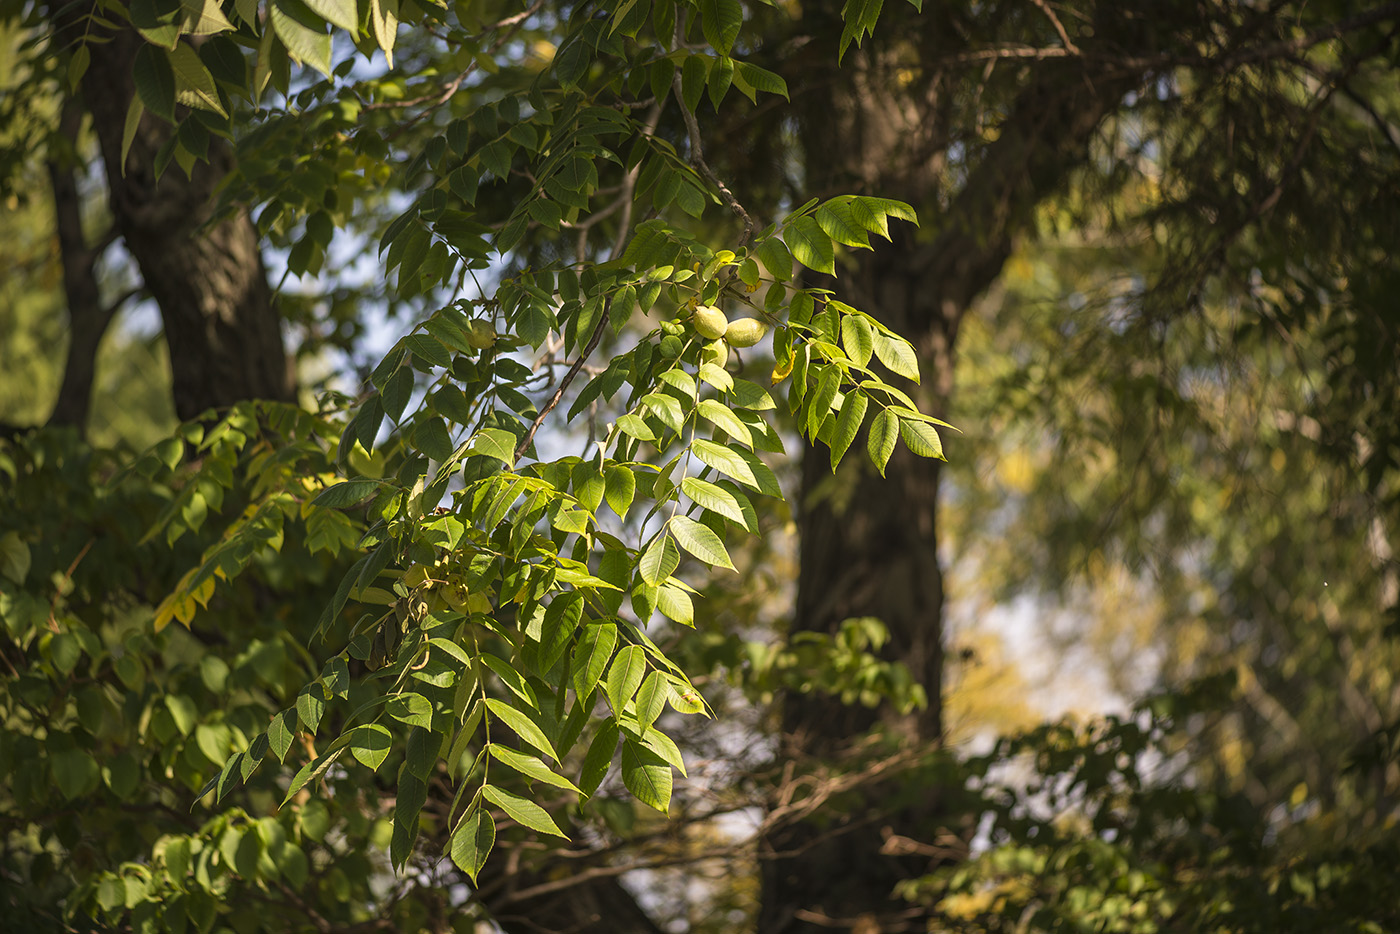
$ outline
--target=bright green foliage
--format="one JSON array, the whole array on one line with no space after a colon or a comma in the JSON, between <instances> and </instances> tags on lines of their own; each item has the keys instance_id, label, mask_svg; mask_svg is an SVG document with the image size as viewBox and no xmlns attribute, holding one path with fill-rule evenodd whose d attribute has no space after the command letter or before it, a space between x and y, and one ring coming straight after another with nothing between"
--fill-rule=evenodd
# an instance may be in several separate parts
<instances>
[{"instance_id":1,"label":"bright green foliage","mask_svg":"<svg viewBox=\"0 0 1400 934\"><path fill-rule=\"evenodd\" d=\"M83 462L68 480L93 500L74 517L98 525L122 497L141 496L142 509L119 508L126 534L102 547L197 550L199 562L146 578L127 618L99 621L63 610L62 548L43 522L5 524L3 620L31 669L9 686L5 755L43 764L15 795L22 804L110 797L165 803L162 791L140 787L156 765L203 800L187 833L152 840L148 858L79 876L68 910L135 924L206 926L237 903L238 886L303 885L344 845L386 845L396 871L411 859L421 829L436 828L456 866L473 878L483 871L498 833L568 834L556 792L587 800L614 764L635 799L664 814L684 761L663 714L707 715L702 694L653 637L659 618L694 625L693 579L737 568L730 541L759 531L753 498L782 496L766 455L783 454L774 386L802 435L848 446L871 412L871 454L882 469L900 436L916 455L942 456L932 424L873 362L917 381L913 348L870 316L794 279L793 262L831 275L840 249L863 248L915 214L901 202L853 195L805 205L761 229L703 162L693 114L703 94L718 109L732 86L748 97L787 93L780 78L734 56L743 45L740 2L618 4L575 11L549 63L511 61L501 47L527 19L507 9L495 25L473 21L468 10L389 0L101 5L94 17L142 33L126 147L144 110L181 127L157 162L166 172L192 171L212 134L235 139L241 160L224 196L258 203L261 229L291 239L290 272L319 272L336 229L355 229L355 209L385 180L411 195L377 237L384 275L431 310L378 362L356 403L330 393L318 412L253 401L191 423L110 478ZM688 321L697 304L746 309L772 328L773 369L715 362ZM464 75L420 115L386 120L402 98L440 78L393 71L362 78L433 36L442 36ZM870 666L868 626L836 655L829 684L864 695L893 683L910 705L922 699L896 666ZM318 917L354 920L371 872L320 877L308 899ZM542 457L540 441L594 408L587 456ZM8 473L39 484L43 458L75 454L6 448ZM720 205L743 222L729 240L693 223ZM221 646L226 637L248 638L239 613L260 615L269 631L248 645ZM668 107L692 128L682 144L655 131ZM414 158L386 170L387 140L407 132ZM574 381L603 338L627 333L610 357ZM561 352L575 360L553 393L540 374ZM496 287L470 298L463 288L491 268ZM586 235L613 212L609 250ZM381 808L358 788L392 788L393 808ZM452 803L428 808L430 787L447 783ZM192 640L236 650L180 654ZM123 689L141 717L116 717ZM298 135L298 156L288 165L287 134ZM65 498L35 489L34 503ZM84 69L82 44L68 67Z\"/></svg>"}]
</instances>

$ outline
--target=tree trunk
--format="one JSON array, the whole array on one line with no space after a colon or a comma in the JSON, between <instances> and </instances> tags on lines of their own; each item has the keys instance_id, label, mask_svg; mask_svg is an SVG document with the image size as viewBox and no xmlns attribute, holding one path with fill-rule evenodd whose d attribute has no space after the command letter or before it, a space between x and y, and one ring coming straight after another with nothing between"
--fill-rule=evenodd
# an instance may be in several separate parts
<instances>
[{"instance_id":1,"label":"tree trunk","mask_svg":"<svg viewBox=\"0 0 1400 934\"><path fill-rule=\"evenodd\" d=\"M175 408L180 418L191 419L206 410L253 398L293 399L293 385L282 340L279 314L272 300L255 228L245 211L211 221L214 193L234 164L231 149L217 137L211 138L208 163L197 163L189 178L173 162L157 181L156 156L174 129L149 113L142 117L123 167L121 157L125 119L134 91L132 73L135 56L144 41L134 30L125 29L100 36L110 41L87 43L92 59L82 81L82 94L102 152L114 221L126 247L136 261L146 287L159 306L171 359ZM59 42L84 35L87 6L55 4L50 8Z\"/></svg>"},{"instance_id":2,"label":"tree trunk","mask_svg":"<svg viewBox=\"0 0 1400 934\"><path fill-rule=\"evenodd\" d=\"M952 198L939 198L939 179L947 173L948 118L933 84L907 81L908 65L896 52L879 52L879 35L861 51L851 50L841 71L824 75L824 87L795 101L811 194L827 197L846 191L900 198L917 207L924 228L915 231L900 224L892 244L878 244L874 252L853 251L833 286L844 299L912 339L922 359L923 386L907 387L925 412L944 418L952 389L958 331L963 315L999 273L1017 237L1029 232L1036 205L1065 186L1103 120L1142 79L1133 75L1106 76L1081 63L1040 65L1018 93L997 138L965 172L965 183ZM825 448L806 450L800 503L801 563L793 631L834 632L847 617L878 616L891 634L880 655L904 664L928 694L928 708L907 715L850 706L817 694L791 695L784 699L782 756L802 768L822 760L838 762L878 722L909 748L929 748L941 739L943 576L938 554L939 462L914 457L900 446L882 479L864 457L860 439L834 482ZM964 815L950 815L937 787L911 791L890 777L855 791L862 803L807 821L780 823L763 840L764 873L759 931L763 934L843 928L866 931L910 929L909 907L892 896L896 883L927 871L934 848L893 845L894 837L929 842Z\"/></svg>"},{"instance_id":3,"label":"tree trunk","mask_svg":"<svg viewBox=\"0 0 1400 934\"><path fill-rule=\"evenodd\" d=\"M63 288L69 316L69 345L59 394L49 419L49 425L73 426L84 433L89 414L98 348L116 310L116 306L104 307L95 271L99 251L88 246L84 233L75 164L68 153L51 154L47 166L54 205L55 229L61 257ZM82 109L75 99L67 98L60 115L59 134L76 148L82 120Z\"/></svg>"}]
</instances>

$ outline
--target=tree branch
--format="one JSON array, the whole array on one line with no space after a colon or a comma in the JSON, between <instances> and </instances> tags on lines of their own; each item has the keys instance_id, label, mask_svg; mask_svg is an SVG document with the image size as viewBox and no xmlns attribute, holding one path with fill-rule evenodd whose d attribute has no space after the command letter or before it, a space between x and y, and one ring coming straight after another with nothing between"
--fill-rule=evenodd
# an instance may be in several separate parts
<instances>
[{"instance_id":1,"label":"tree branch","mask_svg":"<svg viewBox=\"0 0 1400 934\"><path fill-rule=\"evenodd\" d=\"M570 368L549 400L539 413L515 451L517 461L527 451L544 420L560 402L564 393L583 367L587 359L596 348L609 322L612 296L606 299L598 321L586 345ZM622 205L619 229L609 256L609 261L621 256L628 240L633 210L633 197L640 170L640 163L625 176L617 202ZM648 135L655 131L660 115L660 102L653 104L643 131Z\"/></svg>"},{"instance_id":2,"label":"tree branch","mask_svg":"<svg viewBox=\"0 0 1400 934\"><path fill-rule=\"evenodd\" d=\"M718 191L723 201L743 224L744 230L738 241L740 247L746 246L757 228L753 219L727 186L718 177L705 160L698 122L694 112L686 105L682 91L681 71L677 69L673 77L673 92L680 108L686 125L690 151L689 162L712 187Z\"/></svg>"}]
</instances>

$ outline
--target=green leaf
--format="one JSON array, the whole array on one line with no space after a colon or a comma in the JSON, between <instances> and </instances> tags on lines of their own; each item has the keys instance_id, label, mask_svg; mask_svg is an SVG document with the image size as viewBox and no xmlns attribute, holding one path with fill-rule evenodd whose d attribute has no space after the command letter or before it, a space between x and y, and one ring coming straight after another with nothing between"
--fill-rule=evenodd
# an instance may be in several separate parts
<instances>
[{"instance_id":1,"label":"green leaf","mask_svg":"<svg viewBox=\"0 0 1400 934\"><path fill-rule=\"evenodd\" d=\"M619 416L616 422L617 428L625 434L639 441L652 442L657 440L656 435L643 419L630 413Z\"/></svg>"},{"instance_id":2,"label":"green leaf","mask_svg":"<svg viewBox=\"0 0 1400 934\"><path fill-rule=\"evenodd\" d=\"M174 109L176 98L175 78L168 57L160 53L156 46L144 44L137 51L133 65L133 80L138 94L147 110L169 123L174 123Z\"/></svg>"},{"instance_id":3,"label":"green leaf","mask_svg":"<svg viewBox=\"0 0 1400 934\"><path fill-rule=\"evenodd\" d=\"M345 508L357 505L378 491L382 485L378 480L353 480L335 484L324 489L312 500L312 505L330 508Z\"/></svg>"},{"instance_id":4,"label":"green leaf","mask_svg":"<svg viewBox=\"0 0 1400 934\"><path fill-rule=\"evenodd\" d=\"M311 10L331 24L340 28L350 33L352 37L357 35L359 30L357 6L355 0L303 0Z\"/></svg>"},{"instance_id":5,"label":"green leaf","mask_svg":"<svg viewBox=\"0 0 1400 934\"><path fill-rule=\"evenodd\" d=\"M433 710L431 702L421 694L413 693L406 693L390 697L385 705L385 712L395 719L408 725L430 730Z\"/></svg>"},{"instance_id":6,"label":"green leaf","mask_svg":"<svg viewBox=\"0 0 1400 934\"><path fill-rule=\"evenodd\" d=\"M572 782L554 772L539 758L522 753L496 743L489 743L486 749L493 758L522 774L550 785L578 792L579 790Z\"/></svg>"},{"instance_id":7,"label":"green leaf","mask_svg":"<svg viewBox=\"0 0 1400 934\"><path fill-rule=\"evenodd\" d=\"M899 423L900 434L908 448L917 456L945 460L941 440L936 430L930 425L921 421L906 419L901 419Z\"/></svg>"},{"instance_id":8,"label":"green leaf","mask_svg":"<svg viewBox=\"0 0 1400 934\"><path fill-rule=\"evenodd\" d=\"M177 44L181 31L181 9L173 4L161 3L158 7L154 0L131 0L129 6L131 23L147 41L168 50Z\"/></svg>"},{"instance_id":9,"label":"green leaf","mask_svg":"<svg viewBox=\"0 0 1400 934\"><path fill-rule=\"evenodd\" d=\"M78 749L69 749L50 755L49 766L56 786L65 798L72 799L84 794L96 788L100 777L100 768L95 758L86 751Z\"/></svg>"},{"instance_id":10,"label":"green leaf","mask_svg":"<svg viewBox=\"0 0 1400 934\"><path fill-rule=\"evenodd\" d=\"M236 28L223 13L217 0L181 0L184 14L184 20L181 31L186 35L204 36L215 35Z\"/></svg>"},{"instance_id":11,"label":"green leaf","mask_svg":"<svg viewBox=\"0 0 1400 934\"><path fill-rule=\"evenodd\" d=\"M514 466L515 456L516 436L510 432L500 428L485 428L475 434L468 448L469 452L493 457L504 462L509 467Z\"/></svg>"},{"instance_id":12,"label":"green leaf","mask_svg":"<svg viewBox=\"0 0 1400 934\"><path fill-rule=\"evenodd\" d=\"M731 401L740 408L755 411L762 411L775 409L776 405L767 391L757 384L747 380L736 378L733 382Z\"/></svg>"},{"instance_id":13,"label":"green leaf","mask_svg":"<svg viewBox=\"0 0 1400 934\"><path fill-rule=\"evenodd\" d=\"M841 12L845 22L838 46L838 65L853 40L859 45L864 35L873 33L883 5L883 0L847 0Z\"/></svg>"},{"instance_id":14,"label":"green leaf","mask_svg":"<svg viewBox=\"0 0 1400 934\"><path fill-rule=\"evenodd\" d=\"M326 32L326 24L321 20L300 0L269 0L269 14L274 32L283 43L293 61L308 65L330 77L331 36Z\"/></svg>"},{"instance_id":15,"label":"green leaf","mask_svg":"<svg viewBox=\"0 0 1400 934\"><path fill-rule=\"evenodd\" d=\"M640 743L650 749L683 775L687 775L684 759L678 747L670 737L653 726L642 733Z\"/></svg>"},{"instance_id":16,"label":"green leaf","mask_svg":"<svg viewBox=\"0 0 1400 934\"><path fill-rule=\"evenodd\" d=\"M193 47L181 43L168 53L170 67L174 77L177 101L186 106L206 110L227 117L212 76L204 65Z\"/></svg>"},{"instance_id":17,"label":"green leaf","mask_svg":"<svg viewBox=\"0 0 1400 934\"><path fill-rule=\"evenodd\" d=\"M658 585L673 573L678 565L680 556L674 541L664 528L653 540L641 556L639 563L639 570L643 580L647 583L654 586Z\"/></svg>"},{"instance_id":18,"label":"green leaf","mask_svg":"<svg viewBox=\"0 0 1400 934\"><path fill-rule=\"evenodd\" d=\"M568 839L545 809L534 802L493 785L485 785L482 790L483 796L489 801L498 806L514 820L524 826L536 831Z\"/></svg>"},{"instance_id":19,"label":"green leaf","mask_svg":"<svg viewBox=\"0 0 1400 934\"><path fill-rule=\"evenodd\" d=\"M790 96L785 80L780 76L748 62L735 61L736 81L740 78L756 90L780 95L786 99Z\"/></svg>"},{"instance_id":20,"label":"green leaf","mask_svg":"<svg viewBox=\"0 0 1400 934\"><path fill-rule=\"evenodd\" d=\"M694 613L693 604L688 593L679 587L669 584L664 584L657 591L657 608L668 618L687 626L694 626Z\"/></svg>"},{"instance_id":21,"label":"green leaf","mask_svg":"<svg viewBox=\"0 0 1400 934\"><path fill-rule=\"evenodd\" d=\"M621 764L624 785L639 801L663 813L667 812L672 790L672 776L670 766L655 752L628 736L624 741Z\"/></svg>"},{"instance_id":22,"label":"green leaf","mask_svg":"<svg viewBox=\"0 0 1400 934\"><path fill-rule=\"evenodd\" d=\"M308 731L314 734L325 710L325 701L321 684L311 684L302 688L296 700L296 707L298 715Z\"/></svg>"},{"instance_id":23,"label":"green leaf","mask_svg":"<svg viewBox=\"0 0 1400 934\"><path fill-rule=\"evenodd\" d=\"M559 757L543 730L523 712L498 699L488 698L485 703L489 710L513 730L520 739L557 762Z\"/></svg>"},{"instance_id":24,"label":"green leaf","mask_svg":"<svg viewBox=\"0 0 1400 934\"><path fill-rule=\"evenodd\" d=\"M617 628L614 623L588 624L573 655L572 674L575 691L580 699L586 699L592 692L611 658L618 639Z\"/></svg>"},{"instance_id":25,"label":"green leaf","mask_svg":"<svg viewBox=\"0 0 1400 934\"><path fill-rule=\"evenodd\" d=\"M917 357L911 345L902 338L892 336L877 330L873 335L874 351L879 360L893 372L918 383L920 378Z\"/></svg>"},{"instance_id":26,"label":"green leaf","mask_svg":"<svg viewBox=\"0 0 1400 934\"><path fill-rule=\"evenodd\" d=\"M834 241L853 248L871 249L867 232L853 217L849 203L835 199L818 207L813 215L820 228Z\"/></svg>"},{"instance_id":27,"label":"green leaf","mask_svg":"<svg viewBox=\"0 0 1400 934\"><path fill-rule=\"evenodd\" d=\"M676 515L670 521L668 526L680 546L701 561L709 565L734 570L734 566L720 538L708 527L686 516Z\"/></svg>"},{"instance_id":28,"label":"green leaf","mask_svg":"<svg viewBox=\"0 0 1400 934\"><path fill-rule=\"evenodd\" d=\"M581 504L591 512L596 513L605 495L605 480L595 461L591 459L577 464L572 472L572 483L575 494Z\"/></svg>"},{"instance_id":29,"label":"green leaf","mask_svg":"<svg viewBox=\"0 0 1400 934\"><path fill-rule=\"evenodd\" d=\"M419 816L427 797L427 786L424 780L411 772L405 765L398 774L390 851L391 863L395 868L401 869L411 855L420 829Z\"/></svg>"},{"instance_id":30,"label":"green leaf","mask_svg":"<svg viewBox=\"0 0 1400 934\"><path fill-rule=\"evenodd\" d=\"M732 439L752 447L753 441L750 431L727 406L715 399L704 399L697 405L697 411L700 416L722 430Z\"/></svg>"},{"instance_id":31,"label":"green leaf","mask_svg":"<svg viewBox=\"0 0 1400 934\"><path fill-rule=\"evenodd\" d=\"M857 313L843 316L841 327L842 343L848 357L858 366L865 367L871 358L874 346L873 339L873 329L865 318Z\"/></svg>"},{"instance_id":32,"label":"green leaf","mask_svg":"<svg viewBox=\"0 0 1400 934\"><path fill-rule=\"evenodd\" d=\"M734 494L715 484L695 477L686 477L681 484L682 491L695 502L704 508L721 515L741 525L746 525L743 509Z\"/></svg>"},{"instance_id":33,"label":"green leaf","mask_svg":"<svg viewBox=\"0 0 1400 934\"><path fill-rule=\"evenodd\" d=\"M450 460L455 449L444 420L439 417L431 417L420 423L413 433L413 446L438 462Z\"/></svg>"},{"instance_id":34,"label":"green leaf","mask_svg":"<svg viewBox=\"0 0 1400 934\"><path fill-rule=\"evenodd\" d=\"M831 240L810 215L805 215L788 222L784 231L784 239L794 258L803 265L815 271L834 276L836 274L834 249Z\"/></svg>"},{"instance_id":35,"label":"green leaf","mask_svg":"<svg viewBox=\"0 0 1400 934\"><path fill-rule=\"evenodd\" d=\"M735 480L756 490L762 489L749 463L731 448L702 439L698 439L693 442L692 451L700 461Z\"/></svg>"},{"instance_id":36,"label":"green leaf","mask_svg":"<svg viewBox=\"0 0 1400 934\"><path fill-rule=\"evenodd\" d=\"M453 832L450 845L451 859L474 883L494 844L495 836L494 820L486 809L478 807L468 811Z\"/></svg>"},{"instance_id":37,"label":"green leaf","mask_svg":"<svg viewBox=\"0 0 1400 934\"><path fill-rule=\"evenodd\" d=\"M167 694L164 698L164 702L182 736L188 736L194 728L198 720L198 710L194 703L187 695L179 694Z\"/></svg>"},{"instance_id":38,"label":"green leaf","mask_svg":"<svg viewBox=\"0 0 1400 934\"><path fill-rule=\"evenodd\" d=\"M616 464L608 466L605 476L606 499L613 511L621 518L625 518L635 495L636 482L634 473L630 468Z\"/></svg>"},{"instance_id":39,"label":"green leaf","mask_svg":"<svg viewBox=\"0 0 1400 934\"><path fill-rule=\"evenodd\" d=\"M663 392L654 392L646 395L640 400L650 409L652 413L674 432L681 433L686 418L679 402L675 397Z\"/></svg>"},{"instance_id":40,"label":"green leaf","mask_svg":"<svg viewBox=\"0 0 1400 934\"><path fill-rule=\"evenodd\" d=\"M661 671L653 671L648 676L637 693L636 704L636 715L642 731L650 727L664 710L671 689L668 681Z\"/></svg>"},{"instance_id":41,"label":"green leaf","mask_svg":"<svg viewBox=\"0 0 1400 934\"><path fill-rule=\"evenodd\" d=\"M894 449L899 431L899 419L887 409L883 409L874 418L867 441L869 454L883 477L885 468Z\"/></svg>"},{"instance_id":42,"label":"green leaf","mask_svg":"<svg viewBox=\"0 0 1400 934\"><path fill-rule=\"evenodd\" d=\"M792 278L793 257L783 240L776 236L770 236L755 247L754 254L774 278L780 282L786 282Z\"/></svg>"},{"instance_id":43,"label":"green leaf","mask_svg":"<svg viewBox=\"0 0 1400 934\"><path fill-rule=\"evenodd\" d=\"M379 724L368 724L355 727L349 732L347 744L355 758L362 764L376 771L387 757L392 743L392 738L388 729Z\"/></svg>"},{"instance_id":44,"label":"green leaf","mask_svg":"<svg viewBox=\"0 0 1400 934\"><path fill-rule=\"evenodd\" d=\"M831 408L838 393L842 374L837 366L827 366L822 371L815 390L808 398L808 408L805 421L807 436L815 440L822 425L831 412Z\"/></svg>"},{"instance_id":45,"label":"green leaf","mask_svg":"<svg viewBox=\"0 0 1400 934\"><path fill-rule=\"evenodd\" d=\"M743 9L738 0L699 0L702 30L706 40L719 54L727 56L731 53L743 22Z\"/></svg>"},{"instance_id":46,"label":"green leaf","mask_svg":"<svg viewBox=\"0 0 1400 934\"><path fill-rule=\"evenodd\" d=\"M705 463L726 476L769 496L783 496L783 492L769 466L748 451L737 451L698 437L690 447L701 463Z\"/></svg>"},{"instance_id":47,"label":"green leaf","mask_svg":"<svg viewBox=\"0 0 1400 934\"><path fill-rule=\"evenodd\" d=\"M868 397L863 393L853 389L845 395L841 410L838 416L830 447L832 468L833 472L859 433L868 405Z\"/></svg>"},{"instance_id":48,"label":"green leaf","mask_svg":"<svg viewBox=\"0 0 1400 934\"><path fill-rule=\"evenodd\" d=\"M672 689L667 701L673 709L685 715L691 715L704 712L705 706L703 700L694 690L692 685L672 679Z\"/></svg>"},{"instance_id":49,"label":"green leaf","mask_svg":"<svg viewBox=\"0 0 1400 934\"><path fill-rule=\"evenodd\" d=\"M322 777L336 761L343 750L337 750L325 754L312 761L305 764L294 776L283 799L281 806L285 806L304 786ZM383 752L379 759L382 763L382 755L387 755L388 747L387 730L385 732Z\"/></svg>"},{"instance_id":50,"label":"green leaf","mask_svg":"<svg viewBox=\"0 0 1400 934\"><path fill-rule=\"evenodd\" d=\"M694 113L703 95L709 68L712 60L709 56L696 53L686 58L681 69L681 102L687 111ZM667 84L674 84L674 70L671 71L672 78Z\"/></svg>"},{"instance_id":51,"label":"green leaf","mask_svg":"<svg viewBox=\"0 0 1400 934\"><path fill-rule=\"evenodd\" d=\"M126 116L124 125L120 158L121 177L125 177L127 159L142 117L146 111L140 95L132 96Z\"/></svg>"},{"instance_id":52,"label":"green leaf","mask_svg":"<svg viewBox=\"0 0 1400 934\"><path fill-rule=\"evenodd\" d=\"M227 727L220 724L200 724L195 731L195 739L197 747L211 763L218 764L223 763L229 752L229 745L230 733Z\"/></svg>"},{"instance_id":53,"label":"green leaf","mask_svg":"<svg viewBox=\"0 0 1400 934\"><path fill-rule=\"evenodd\" d=\"M732 390L734 381L728 371L714 363L705 362L697 369L700 379L722 392L728 392Z\"/></svg>"},{"instance_id":54,"label":"green leaf","mask_svg":"<svg viewBox=\"0 0 1400 934\"><path fill-rule=\"evenodd\" d=\"M707 94L714 108L718 110L719 106L732 83L734 68L733 60L726 55L722 55L711 67L708 77L707 86Z\"/></svg>"},{"instance_id":55,"label":"green leaf","mask_svg":"<svg viewBox=\"0 0 1400 934\"><path fill-rule=\"evenodd\" d=\"M289 709L284 710L273 716L266 731L271 749L280 761L284 761L292 743L297 720L295 712Z\"/></svg>"},{"instance_id":56,"label":"green leaf","mask_svg":"<svg viewBox=\"0 0 1400 934\"><path fill-rule=\"evenodd\" d=\"M605 776L612 763L620 734L620 729L614 720L609 719L603 723L589 748L582 766L579 783L582 793L591 797Z\"/></svg>"},{"instance_id":57,"label":"green leaf","mask_svg":"<svg viewBox=\"0 0 1400 934\"><path fill-rule=\"evenodd\" d=\"M388 66L393 68L392 53L395 44L398 22L399 0L370 0L370 25L375 37L376 43L383 52Z\"/></svg>"},{"instance_id":58,"label":"green leaf","mask_svg":"<svg viewBox=\"0 0 1400 934\"><path fill-rule=\"evenodd\" d=\"M553 64L556 75L563 88L569 88L577 84L587 72L590 63L589 48L580 38L576 37L565 41L555 54Z\"/></svg>"},{"instance_id":59,"label":"green leaf","mask_svg":"<svg viewBox=\"0 0 1400 934\"><path fill-rule=\"evenodd\" d=\"M625 706L642 682L645 671L645 651L638 645L629 645L618 652L609 669L605 683L605 689L615 717L620 716Z\"/></svg>"}]
</instances>

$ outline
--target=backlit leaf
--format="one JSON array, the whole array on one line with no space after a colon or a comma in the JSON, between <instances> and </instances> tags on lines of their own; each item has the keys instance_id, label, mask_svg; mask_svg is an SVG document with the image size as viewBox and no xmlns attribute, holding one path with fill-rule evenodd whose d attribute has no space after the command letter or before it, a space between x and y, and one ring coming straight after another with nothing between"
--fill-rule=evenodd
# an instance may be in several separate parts
<instances>
[{"instance_id":1,"label":"backlit leaf","mask_svg":"<svg viewBox=\"0 0 1400 934\"><path fill-rule=\"evenodd\" d=\"M530 800L493 785L487 785L483 787L483 796L492 803L500 807L513 819L522 825L541 833L567 838L544 808Z\"/></svg>"}]
</instances>

